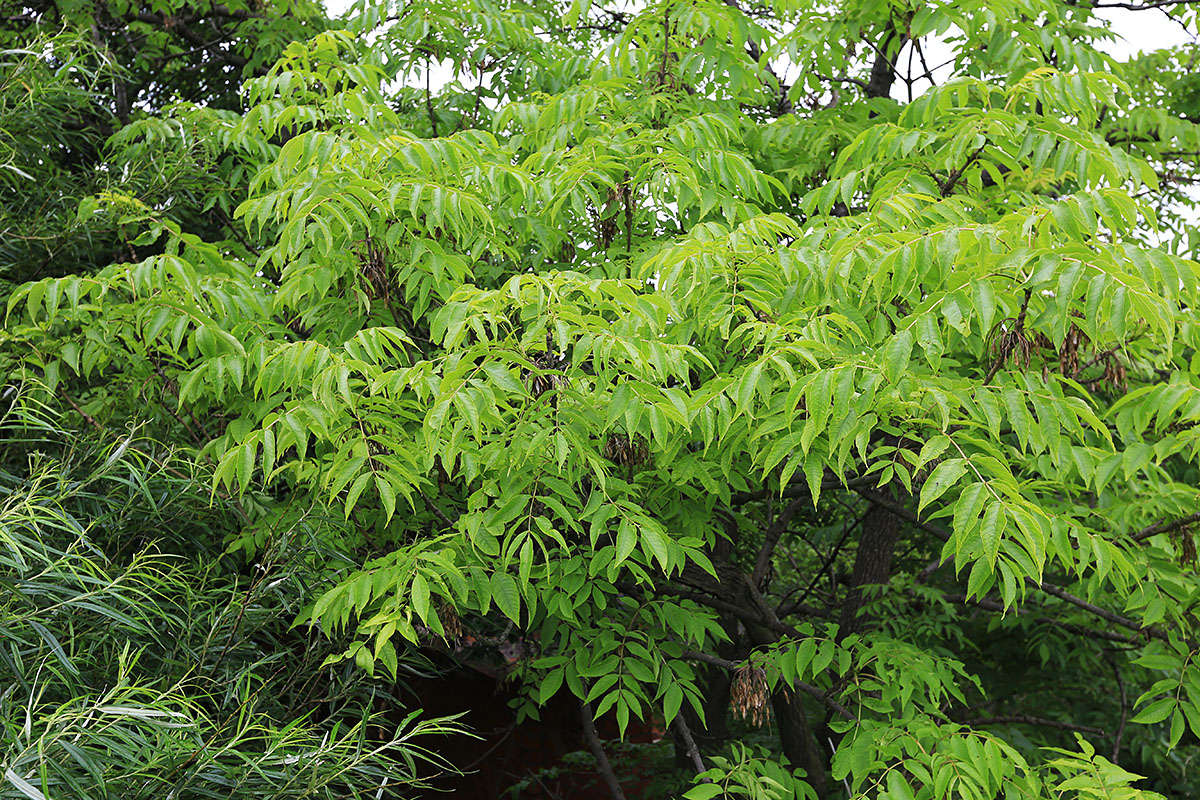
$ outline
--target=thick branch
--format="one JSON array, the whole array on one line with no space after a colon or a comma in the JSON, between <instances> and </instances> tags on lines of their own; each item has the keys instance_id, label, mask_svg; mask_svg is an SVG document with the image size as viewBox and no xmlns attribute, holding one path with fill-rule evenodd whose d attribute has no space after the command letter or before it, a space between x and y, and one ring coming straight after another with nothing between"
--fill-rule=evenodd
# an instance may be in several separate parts
<instances>
[{"instance_id":1,"label":"thick branch","mask_svg":"<svg viewBox=\"0 0 1200 800\"><path fill-rule=\"evenodd\" d=\"M876 50L876 58L871 69L870 77L865 88L866 96L870 98L879 98L888 97L892 86L896 78L896 66L892 57L887 54L893 42L898 40L899 45L896 49L897 56L908 40L907 34L898 33L894 28L885 35L882 46L877 47L868 39L864 41Z\"/></svg>"},{"instance_id":2,"label":"thick branch","mask_svg":"<svg viewBox=\"0 0 1200 800\"><path fill-rule=\"evenodd\" d=\"M926 522L920 519L918 515L886 495L881 493L865 489L856 489L857 493L865 499L901 518L918 528L940 539L944 542L949 541L951 537L949 533L935 524Z\"/></svg>"},{"instance_id":3,"label":"thick branch","mask_svg":"<svg viewBox=\"0 0 1200 800\"><path fill-rule=\"evenodd\" d=\"M839 640L862 630L870 621L863 616L867 587L888 584L892 575L892 562L901 527L902 518L880 504L873 504L867 512L862 523L862 533L856 553L849 591L841 605L838 636Z\"/></svg>"}]
</instances>

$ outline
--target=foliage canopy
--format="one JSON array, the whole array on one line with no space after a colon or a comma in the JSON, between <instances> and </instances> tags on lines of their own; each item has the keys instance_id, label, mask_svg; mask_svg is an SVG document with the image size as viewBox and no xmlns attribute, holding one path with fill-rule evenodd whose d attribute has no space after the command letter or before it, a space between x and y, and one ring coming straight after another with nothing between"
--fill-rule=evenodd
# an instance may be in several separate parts
<instances>
[{"instance_id":1,"label":"foliage canopy","mask_svg":"<svg viewBox=\"0 0 1200 800\"><path fill-rule=\"evenodd\" d=\"M1152 793L1200 790L1190 760L1200 742L1196 550L1189 527L1200 520L1200 338L1192 197L1200 149L1200 93L1193 46L1117 62L1096 47L1114 35L1092 2L736 2L661 0L644 4L361 1L341 23L307 22L317 35L293 42L302 5L144 9L111 2L107 15L148 25L157 48L178 47L163 19L252 19L272 32L279 60L249 59L233 44L202 53L242 79L236 103L228 85L147 74L145 51L114 68L104 38L52 38L4 54L12 79L0 86L5 222L14 231L49 224L35 212L51 197L75 251L2 251L12 281L41 277L10 292L5 344L28 401L62 406L88 428L118 430L135 419L211 473L214 499L240 512L221 545L251 561L302 521L320 519L315 536L357 563L298 615L345 646L339 658L394 678L417 649L463 638L522 640L526 654L513 668L529 715L561 691L575 695L587 715L665 720L688 776L677 788L696 800L728 793L755 797L1030 798L1155 797ZM68 120L85 105L112 133L69 162L32 155L36 141L75 154ZM1165 5L1171 20L1197 32L1196 3ZM49 24L50 11L30 8L20 37ZM23 114L35 102L54 110L31 128ZM73 25L103 29L103 19L72 11ZM126 87L96 101L101 82Z\"/></svg>"}]
</instances>

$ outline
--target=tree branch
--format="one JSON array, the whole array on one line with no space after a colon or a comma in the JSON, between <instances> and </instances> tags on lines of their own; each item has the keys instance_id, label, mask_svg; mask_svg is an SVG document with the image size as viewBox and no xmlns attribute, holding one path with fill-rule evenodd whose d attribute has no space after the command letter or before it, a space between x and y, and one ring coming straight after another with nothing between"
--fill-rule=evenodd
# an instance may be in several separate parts
<instances>
[{"instance_id":1,"label":"tree branch","mask_svg":"<svg viewBox=\"0 0 1200 800\"><path fill-rule=\"evenodd\" d=\"M433 138L439 138L439 133L437 120L432 101L430 65L431 59L427 54L425 69L425 98L428 118L430 122L432 131Z\"/></svg>"},{"instance_id":2,"label":"tree branch","mask_svg":"<svg viewBox=\"0 0 1200 800\"><path fill-rule=\"evenodd\" d=\"M1155 524L1133 534L1132 539L1136 542L1141 542L1157 534L1161 533L1172 532L1184 528L1192 524L1200 521L1200 511L1187 516L1171 521L1166 521Z\"/></svg>"},{"instance_id":3,"label":"tree branch","mask_svg":"<svg viewBox=\"0 0 1200 800\"><path fill-rule=\"evenodd\" d=\"M730 499L730 506L740 506L749 502L765 500L769 497L779 497L787 499L798 497L810 497L811 493L808 487L807 479L801 475L795 479L781 490L769 488L734 493ZM822 480L821 486L822 492L873 485L878 481L877 476L857 476L843 479L838 477L827 477Z\"/></svg>"},{"instance_id":4,"label":"tree branch","mask_svg":"<svg viewBox=\"0 0 1200 800\"><path fill-rule=\"evenodd\" d=\"M756 586L760 584L767 573L775 550L794 516L808 501L808 497L799 497L788 504L768 527L752 573L751 580Z\"/></svg>"},{"instance_id":5,"label":"tree branch","mask_svg":"<svg viewBox=\"0 0 1200 800\"><path fill-rule=\"evenodd\" d=\"M892 26L884 36L882 46L877 46L869 39L863 39L876 53L876 59L872 66L869 80L865 88L866 95L870 98L883 98L889 95L891 87L895 80L897 71L894 61L888 54L888 49L894 41L899 40L899 46L896 50L897 56L908 41L908 36Z\"/></svg>"},{"instance_id":6,"label":"tree branch","mask_svg":"<svg viewBox=\"0 0 1200 800\"><path fill-rule=\"evenodd\" d=\"M672 723L675 727L685 745L687 755L698 775L706 771L699 749L681 710L675 717ZM712 782L706 778L704 782Z\"/></svg>"},{"instance_id":7,"label":"tree branch","mask_svg":"<svg viewBox=\"0 0 1200 800\"><path fill-rule=\"evenodd\" d=\"M736 604L702 594L681 589L668 585L654 586L655 591L687 599L723 612L755 625L767 627L777 634L799 638L803 638L802 634L794 627L782 622L772 611L769 618L764 614L756 614ZM618 588L624 590L626 586L618 583Z\"/></svg>"},{"instance_id":8,"label":"tree branch","mask_svg":"<svg viewBox=\"0 0 1200 800\"><path fill-rule=\"evenodd\" d=\"M1103 729L1071 723L1025 715L1003 715L966 721L964 724L972 727L993 724L1010 724L1014 723L1025 724L1089 733L1100 736L1108 735Z\"/></svg>"},{"instance_id":9,"label":"tree branch","mask_svg":"<svg viewBox=\"0 0 1200 800\"><path fill-rule=\"evenodd\" d=\"M865 515L856 518L853 524L846 526L841 537L824 560L819 569L813 573L813 577L794 602L786 603L782 602L796 590L794 589L784 596L776 610L777 617L784 617L804 608L803 603L811 594L839 554L851 532L863 522Z\"/></svg>"},{"instance_id":10,"label":"tree branch","mask_svg":"<svg viewBox=\"0 0 1200 800\"><path fill-rule=\"evenodd\" d=\"M922 521L918 515L886 495L866 489L855 489L858 494L872 503L888 511L941 540L946 543L951 538L950 533L935 524Z\"/></svg>"},{"instance_id":11,"label":"tree branch","mask_svg":"<svg viewBox=\"0 0 1200 800\"><path fill-rule=\"evenodd\" d=\"M866 91L869 89L868 83L860 79L847 76L832 76L821 73L812 73L819 79L829 82L852 84Z\"/></svg>"},{"instance_id":12,"label":"tree branch","mask_svg":"<svg viewBox=\"0 0 1200 800\"><path fill-rule=\"evenodd\" d=\"M1199 0L1156 0L1152 2L1142 3L1118 2L1094 2L1089 5L1092 9L1116 8L1134 11L1151 10L1172 6L1196 4Z\"/></svg>"},{"instance_id":13,"label":"tree branch","mask_svg":"<svg viewBox=\"0 0 1200 800\"><path fill-rule=\"evenodd\" d=\"M1025 581L1026 585L1033 587L1117 625L1151 637L1166 641L1167 635L1157 628L1140 625L1135 621L1088 602L1068 592L1056 584L1038 581L1026 576ZM932 523L921 521L917 515L884 496L864 490L859 490L861 495L874 502L945 542L950 540L950 533Z\"/></svg>"},{"instance_id":14,"label":"tree branch","mask_svg":"<svg viewBox=\"0 0 1200 800\"><path fill-rule=\"evenodd\" d=\"M451 527L456 523L449 517L418 487L417 492L431 512L446 526Z\"/></svg>"},{"instance_id":15,"label":"tree branch","mask_svg":"<svg viewBox=\"0 0 1200 800\"><path fill-rule=\"evenodd\" d=\"M939 188L943 198L947 197L951 194L957 183L961 178L967 168L977 160L986 147L987 143L986 141L971 153L963 164L948 175L946 180Z\"/></svg>"},{"instance_id":16,"label":"tree branch","mask_svg":"<svg viewBox=\"0 0 1200 800\"><path fill-rule=\"evenodd\" d=\"M585 700L580 700L580 711L585 740L598 763L599 768L613 800L625 800L625 794L606 754L594 723L594 716L590 704Z\"/></svg>"},{"instance_id":17,"label":"tree branch","mask_svg":"<svg viewBox=\"0 0 1200 800\"><path fill-rule=\"evenodd\" d=\"M1118 664L1110 651L1106 651L1105 656L1113 671L1115 679L1119 689L1121 709L1119 722L1115 735L1110 760L1117 765L1124 731L1126 725L1128 713L1128 707L1126 687Z\"/></svg>"},{"instance_id":18,"label":"tree branch","mask_svg":"<svg viewBox=\"0 0 1200 800\"><path fill-rule=\"evenodd\" d=\"M1034 616L1033 622L1059 628L1076 635L1127 645L1138 645L1138 640L1109 630L1095 630L1046 616ZM976 607L984 610L1002 614L1014 613L1021 617L1031 613L1019 608L1010 608L997 601L985 597L969 599L964 594L942 594L942 600Z\"/></svg>"}]
</instances>

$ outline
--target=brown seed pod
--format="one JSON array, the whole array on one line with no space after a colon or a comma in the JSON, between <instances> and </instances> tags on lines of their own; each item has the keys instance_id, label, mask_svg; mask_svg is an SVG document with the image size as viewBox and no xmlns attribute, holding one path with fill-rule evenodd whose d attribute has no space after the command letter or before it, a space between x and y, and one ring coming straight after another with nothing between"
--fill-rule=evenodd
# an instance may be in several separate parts
<instances>
[{"instance_id":1,"label":"brown seed pod","mask_svg":"<svg viewBox=\"0 0 1200 800\"><path fill-rule=\"evenodd\" d=\"M769 717L769 692L764 669L748 665L735 670L731 694L731 702L734 712L744 719L749 719L754 726L761 727Z\"/></svg>"},{"instance_id":2,"label":"brown seed pod","mask_svg":"<svg viewBox=\"0 0 1200 800\"><path fill-rule=\"evenodd\" d=\"M1023 369L1028 367L1032 354L1038 345L1036 338L1030 338L1018 320L1014 318L1007 318L997 322L987 337L987 348L992 359L1003 361L1007 360Z\"/></svg>"},{"instance_id":3,"label":"brown seed pod","mask_svg":"<svg viewBox=\"0 0 1200 800\"><path fill-rule=\"evenodd\" d=\"M613 433L607 438L602 453L605 458L617 465L626 467L643 466L649 463L650 457L648 442L640 435L629 436L622 433Z\"/></svg>"},{"instance_id":4,"label":"brown seed pod","mask_svg":"<svg viewBox=\"0 0 1200 800\"><path fill-rule=\"evenodd\" d=\"M598 243L601 249L607 249L616 238L623 223L627 247L631 246L632 226L632 192L627 179L609 190L604 207L594 214L596 221L596 233ZM618 221L622 216L624 221Z\"/></svg>"},{"instance_id":5,"label":"brown seed pod","mask_svg":"<svg viewBox=\"0 0 1200 800\"><path fill-rule=\"evenodd\" d=\"M1127 372L1125 367L1115 355L1108 355L1105 360L1105 368L1103 376L1103 380L1112 391L1123 391L1127 383Z\"/></svg>"},{"instance_id":6,"label":"brown seed pod","mask_svg":"<svg viewBox=\"0 0 1200 800\"><path fill-rule=\"evenodd\" d=\"M368 235L359 242L356 250L360 265L360 273L364 280L366 294L372 300L382 300L386 303L390 298L391 286L388 262L389 252L385 244L378 239Z\"/></svg>"},{"instance_id":7,"label":"brown seed pod","mask_svg":"<svg viewBox=\"0 0 1200 800\"><path fill-rule=\"evenodd\" d=\"M568 380L563 370L567 360L565 356L549 351L533 355L531 361L536 370L526 370L524 377L524 383L531 394L537 397L552 389L560 389L568 384Z\"/></svg>"},{"instance_id":8,"label":"brown seed pod","mask_svg":"<svg viewBox=\"0 0 1200 800\"><path fill-rule=\"evenodd\" d=\"M453 606L449 604L438 604L435 608L442 625L444 633L444 639L449 643L453 643L462 638L464 631L461 620Z\"/></svg>"},{"instance_id":9,"label":"brown seed pod","mask_svg":"<svg viewBox=\"0 0 1200 800\"><path fill-rule=\"evenodd\" d=\"M1079 370L1079 351L1080 347L1088 344L1088 337L1073 323L1066 334L1062 345L1059 349L1059 361L1061 373L1066 376L1074 376Z\"/></svg>"}]
</instances>

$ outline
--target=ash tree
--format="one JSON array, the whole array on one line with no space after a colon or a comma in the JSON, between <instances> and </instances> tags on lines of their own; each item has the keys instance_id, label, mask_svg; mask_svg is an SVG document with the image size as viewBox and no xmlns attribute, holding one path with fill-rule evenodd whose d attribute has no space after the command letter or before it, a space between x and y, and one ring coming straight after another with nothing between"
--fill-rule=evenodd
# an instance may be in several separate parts
<instances>
[{"instance_id":1,"label":"ash tree","mask_svg":"<svg viewBox=\"0 0 1200 800\"><path fill-rule=\"evenodd\" d=\"M221 163L221 181L194 174L204 208L229 208L228 219L200 228L189 207L118 183L81 203L80 220L107 220L125 239L115 264L28 283L10 296L6 337L37 397L101 428L142 420L212 473L214 498L238 502L248 521L224 543L249 558L310 509L328 509L320 536L359 561L296 620L322 629L367 674L397 675L416 649L520 639L524 656L512 667L526 715L565 692L579 705L588 745L615 798L627 773L590 722L611 713L622 735L635 719L663 721L671 735L656 748L684 768L675 790L688 798L1146 798L1195 792L1200 712L1195 524L1200 521L1200 368L1193 196L1200 149L1200 91L1193 45L1117 62L1099 48L1117 34L1098 12L1113 5L1197 32L1197 4L1015 1L775 3L663 0L643 4L362 1L339 25L286 47L275 64L245 71L239 111L197 104L134 111L106 143L110 164Z\"/></svg>"}]
</instances>

